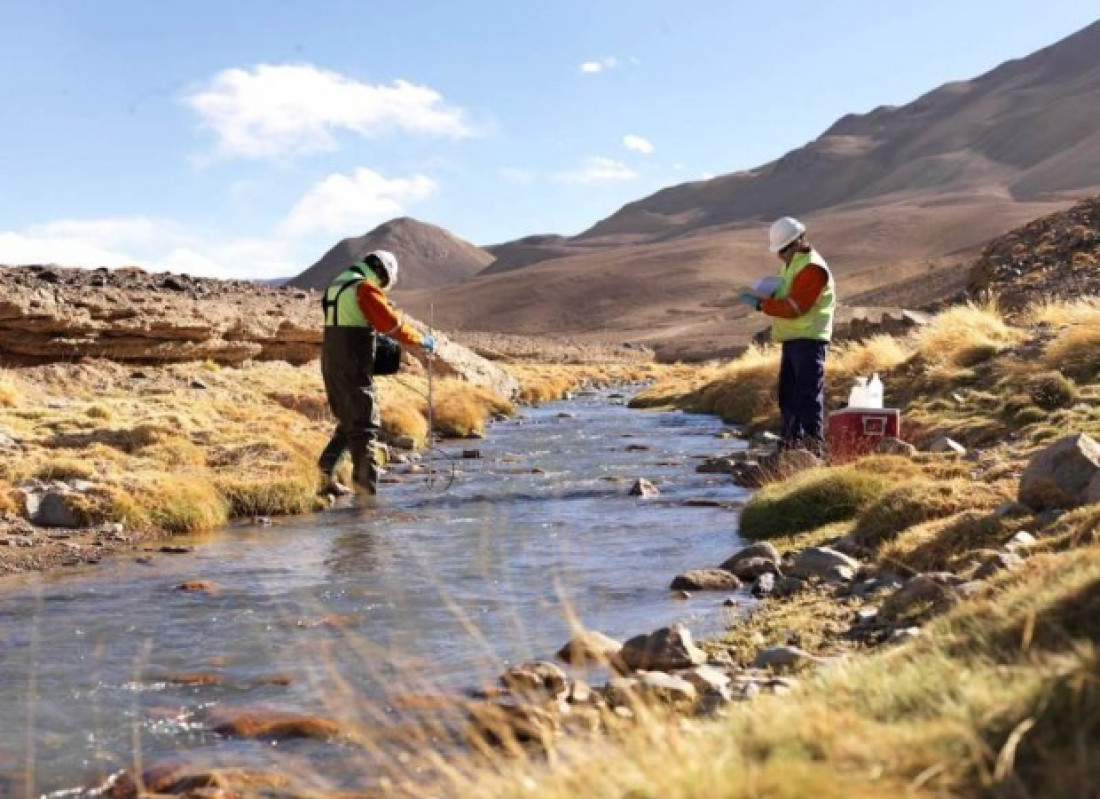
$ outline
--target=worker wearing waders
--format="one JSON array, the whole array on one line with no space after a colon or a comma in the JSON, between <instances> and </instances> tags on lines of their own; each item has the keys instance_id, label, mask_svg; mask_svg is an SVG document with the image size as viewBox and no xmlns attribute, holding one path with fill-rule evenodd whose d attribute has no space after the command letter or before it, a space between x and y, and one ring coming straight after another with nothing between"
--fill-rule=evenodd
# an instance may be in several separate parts
<instances>
[{"instance_id":1,"label":"worker wearing waders","mask_svg":"<svg viewBox=\"0 0 1100 799\"><path fill-rule=\"evenodd\" d=\"M783 217L774 222L769 231L770 249L782 262L778 286L769 297L763 298L747 292L739 295L740 300L772 318L771 340L781 343L782 350L778 394L781 417L781 438L779 449L807 449L819 455L825 455L824 422L825 363L828 345L832 335L836 300L834 279L825 260L806 242L806 226L792 217Z\"/></svg>"},{"instance_id":2,"label":"worker wearing waders","mask_svg":"<svg viewBox=\"0 0 1100 799\"><path fill-rule=\"evenodd\" d=\"M337 421L335 432L320 457L318 464L326 478L325 492L347 493L347 489L334 481L333 471L345 451L350 452L353 467L352 480L356 487L369 494L377 493L379 468L375 460L374 447L380 427L380 418L373 377L374 360L378 333L392 336L404 344L418 346L431 354L435 349L435 339L430 335L422 334L402 320L385 295L397 282L399 266L396 257L388 251L375 250L340 273L328 287L322 299L324 322L322 371L329 406Z\"/></svg>"}]
</instances>

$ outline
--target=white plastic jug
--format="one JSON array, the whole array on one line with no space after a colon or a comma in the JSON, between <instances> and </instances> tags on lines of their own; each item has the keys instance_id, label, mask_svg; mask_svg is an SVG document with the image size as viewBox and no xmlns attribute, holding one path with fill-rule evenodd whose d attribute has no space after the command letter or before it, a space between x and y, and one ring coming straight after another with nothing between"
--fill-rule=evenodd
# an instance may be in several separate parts
<instances>
[{"instance_id":1,"label":"white plastic jug","mask_svg":"<svg viewBox=\"0 0 1100 799\"><path fill-rule=\"evenodd\" d=\"M874 373L871 379L867 384L867 404L863 407L874 408L882 408L884 400L884 387L878 373Z\"/></svg>"},{"instance_id":2,"label":"white plastic jug","mask_svg":"<svg viewBox=\"0 0 1100 799\"><path fill-rule=\"evenodd\" d=\"M848 406L854 408L861 408L868 407L866 404L868 397L868 393L867 378L858 375L855 379L855 384L850 391L848 402Z\"/></svg>"}]
</instances>

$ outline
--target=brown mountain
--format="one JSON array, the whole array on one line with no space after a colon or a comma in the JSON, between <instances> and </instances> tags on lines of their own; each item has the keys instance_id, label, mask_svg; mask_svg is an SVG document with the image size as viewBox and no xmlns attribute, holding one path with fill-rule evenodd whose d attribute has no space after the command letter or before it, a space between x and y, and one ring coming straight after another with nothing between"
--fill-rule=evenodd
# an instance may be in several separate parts
<instances>
[{"instance_id":1,"label":"brown mountain","mask_svg":"<svg viewBox=\"0 0 1100 799\"><path fill-rule=\"evenodd\" d=\"M288 285L299 288L324 288L342 270L371 251L377 249L389 250L398 257L400 265L400 288L404 290L435 288L461 282L480 271L494 259L491 254L451 234L443 228L405 217L386 222L363 236L344 239L332 248L318 261L298 276L288 281Z\"/></svg>"},{"instance_id":2,"label":"brown mountain","mask_svg":"<svg viewBox=\"0 0 1100 799\"><path fill-rule=\"evenodd\" d=\"M1023 59L1010 61L973 80L949 83L905 105L845 116L811 143L756 169L668 188L630 204L576 237L531 237L491 248L497 260L478 277L438 292L413 292L403 300L420 313L432 302L439 325L454 329L528 333L584 334L592 337L645 341L669 358L711 354L740 345L762 321L733 302L736 285L775 271L777 264L765 248L767 223L778 214L798 214L809 225L812 239L835 268L841 301L908 279L950 293L959 288L957 268L977 254L985 241L1033 218L1068 206L1074 198L1100 188L1100 22Z\"/></svg>"}]
</instances>

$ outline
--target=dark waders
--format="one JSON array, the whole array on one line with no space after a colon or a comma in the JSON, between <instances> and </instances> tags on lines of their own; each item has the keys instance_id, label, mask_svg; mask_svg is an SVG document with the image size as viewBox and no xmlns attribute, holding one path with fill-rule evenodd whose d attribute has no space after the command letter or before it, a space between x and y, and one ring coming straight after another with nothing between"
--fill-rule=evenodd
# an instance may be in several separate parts
<instances>
[{"instance_id":1,"label":"dark waders","mask_svg":"<svg viewBox=\"0 0 1100 799\"><path fill-rule=\"evenodd\" d=\"M337 421L335 432L319 458L319 468L330 477L344 451L350 452L353 466L352 481L371 495L377 492L378 468L374 460L374 446L380 430L380 417L372 374L376 339L373 329L366 327L348 327L326 326L324 330L322 360L322 372L329 406Z\"/></svg>"}]
</instances>

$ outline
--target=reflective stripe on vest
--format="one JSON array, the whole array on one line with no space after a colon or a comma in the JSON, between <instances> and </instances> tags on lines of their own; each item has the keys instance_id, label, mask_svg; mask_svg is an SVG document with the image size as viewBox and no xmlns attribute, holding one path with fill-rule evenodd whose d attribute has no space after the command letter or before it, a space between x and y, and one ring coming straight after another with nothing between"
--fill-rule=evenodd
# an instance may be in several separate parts
<instances>
[{"instance_id":1,"label":"reflective stripe on vest","mask_svg":"<svg viewBox=\"0 0 1100 799\"><path fill-rule=\"evenodd\" d=\"M357 269L349 268L337 276L326 290L322 298L322 305L324 313L324 323L326 327L336 326L343 327L371 327L364 316L357 300L357 293L360 282L370 279Z\"/></svg>"},{"instance_id":2,"label":"reflective stripe on vest","mask_svg":"<svg viewBox=\"0 0 1100 799\"><path fill-rule=\"evenodd\" d=\"M781 272L779 286L773 295L775 299L785 299L789 294L795 278L803 269L812 264L816 265L824 269L827 275L827 282L815 304L809 311L795 319L772 318L772 337L774 341L780 342L798 339L829 341L832 336L836 300L834 280L826 262L816 251L812 250L808 253L798 252Z\"/></svg>"}]
</instances>

